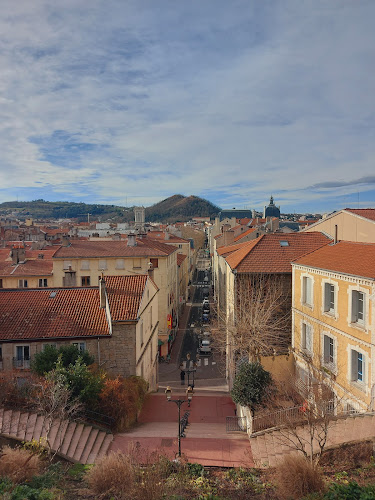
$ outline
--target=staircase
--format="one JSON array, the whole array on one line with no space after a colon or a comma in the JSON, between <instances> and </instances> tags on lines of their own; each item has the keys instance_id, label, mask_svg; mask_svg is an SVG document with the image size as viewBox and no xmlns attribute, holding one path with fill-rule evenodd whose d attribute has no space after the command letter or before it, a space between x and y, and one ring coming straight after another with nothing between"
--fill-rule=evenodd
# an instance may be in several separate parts
<instances>
[{"instance_id":1,"label":"staircase","mask_svg":"<svg viewBox=\"0 0 375 500\"><path fill-rule=\"evenodd\" d=\"M33 413L19 411L0 408L0 435L21 441L39 440L41 438L47 438L52 451L69 460L76 463L89 464L95 463L97 460L106 454L114 436L110 433L88 424L56 420L50 422L46 417Z\"/></svg>"}]
</instances>

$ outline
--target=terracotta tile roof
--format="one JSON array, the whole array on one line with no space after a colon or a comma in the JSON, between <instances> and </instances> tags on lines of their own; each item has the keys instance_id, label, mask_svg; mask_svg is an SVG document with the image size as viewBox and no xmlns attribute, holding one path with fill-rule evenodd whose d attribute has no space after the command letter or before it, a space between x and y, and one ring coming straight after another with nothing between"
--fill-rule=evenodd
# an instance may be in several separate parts
<instances>
[{"instance_id":1,"label":"terracotta tile roof","mask_svg":"<svg viewBox=\"0 0 375 500\"><path fill-rule=\"evenodd\" d=\"M75 288L14 290L0 290L0 341L15 340L33 340L64 338L110 336L109 329L104 309L100 309L99 287L90 287L88 288ZM150 280L157 290L156 284L146 275L139 275L135 276L117 276L105 277L106 286L109 304L113 321L131 321L137 319L140 306L147 280Z\"/></svg>"},{"instance_id":2,"label":"terracotta tile roof","mask_svg":"<svg viewBox=\"0 0 375 500\"><path fill-rule=\"evenodd\" d=\"M189 243L189 240L187 240L173 234L169 233L169 238L165 240L165 233L161 232L152 231L147 233L147 239L153 239L160 240L165 242L182 243Z\"/></svg>"},{"instance_id":3,"label":"terracotta tile roof","mask_svg":"<svg viewBox=\"0 0 375 500\"><path fill-rule=\"evenodd\" d=\"M240 224L243 225L247 225L253 220L249 218L242 218L244 219L240 219Z\"/></svg>"},{"instance_id":4,"label":"terracotta tile roof","mask_svg":"<svg viewBox=\"0 0 375 500\"><path fill-rule=\"evenodd\" d=\"M104 310L99 308L99 293L98 288L77 288L73 289L57 289L55 298L51 297L52 289L8 290L0 290L0 340L12 340L45 339L109 335L109 331Z\"/></svg>"},{"instance_id":5,"label":"terracotta tile roof","mask_svg":"<svg viewBox=\"0 0 375 500\"><path fill-rule=\"evenodd\" d=\"M216 250L217 254L222 256L226 256L244 247L248 248L250 243L255 240L250 241L242 242L241 242L221 247Z\"/></svg>"},{"instance_id":6,"label":"terracotta tile roof","mask_svg":"<svg viewBox=\"0 0 375 500\"><path fill-rule=\"evenodd\" d=\"M371 220L375 221L375 209L371 208L363 209L354 209L346 208L345 211L350 212L352 213Z\"/></svg>"},{"instance_id":7,"label":"terracotta tile roof","mask_svg":"<svg viewBox=\"0 0 375 500\"><path fill-rule=\"evenodd\" d=\"M284 234L276 233L263 235L256 239L243 244L241 248L227 256L226 260L232 269L236 269L238 273L291 273L291 262L297 258L322 246L328 244L331 240L319 232L313 232L309 233L294 233ZM285 241L285 246L280 243ZM312 237L306 238L307 235Z\"/></svg>"},{"instance_id":8,"label":"terracotta tile roof","mask_svg":"<svg viewBox=\"0 0 375 500\"><path fill-rule=\"evenodd\" d=\"M176 251L176 247L158 241L145 239L139 239L136 246L128 246L126 242L120 241L86 241L76 240L72 241L70 246L60 247L54 255L54 258L94 258L117 257L138 257L142 256L161 257L169 255Z\"/></svg>"},{"instance_id":9,"label":"terracotta tile roof","mask_svg":"<svg viewBox=\"0 0 375 500\"><path fill-rule=\"evenodd\" d=\"M3 249L0 249L0 276L17 276L21 277L34 276L43 276L52 275L53 265L52 257L56 251L56 248L44 250L31 250L26 247L25 254L26 258L25 262L14 265L11 256L11 250L7 248ZM43 259L39 258L39 255L43 255Z\"/></svg>"},{"instance_id":10,"label":"terracotta tile roof","mask_svg":"<svg viewBox=\"0 0 375 500\"><path fill-rule=\"evenodd\" d=\"M249 229L241 233L241 234L234 238L235 243L236 242L240 240L244 237L256 231L256 228L249 228Z\"/></svg>"},{"instance_id":11,"label":"terracotta tile roof","mask_svg":"<svg viewBox=\"0 0 375 500\"><path fill-rule=\"evenodd\" d=\"M177 254L177 264L179 267L182 263L187 257L186 255L182 254Z\"/></svg>"},{"instance_id":12,"label":"terracotta tile roof","mask_svg":"<svg viewBox=\"0 0 375 500\"><path fill-rule=\"evenodd\" d=\"M132 276L108 276L104 278L106 286L112 319L114 321L123 321L136 320L139 315L139 308L143 295L147 280L149 279L148 275L136 275Z\"/></svg>"},{"instance_id":13,"label":"terracotta tile roof","mask_svg":"<svg viewBox=\"0 0 375 500\"><path fill-rule=\"evenodd\" d=\"M294 263L320 269L374 279L375 279L375 244L369 243L358 243L346 241L340 241L335 245L331 244L325 246L294 261Z\"/></svg>"}]
</instances>

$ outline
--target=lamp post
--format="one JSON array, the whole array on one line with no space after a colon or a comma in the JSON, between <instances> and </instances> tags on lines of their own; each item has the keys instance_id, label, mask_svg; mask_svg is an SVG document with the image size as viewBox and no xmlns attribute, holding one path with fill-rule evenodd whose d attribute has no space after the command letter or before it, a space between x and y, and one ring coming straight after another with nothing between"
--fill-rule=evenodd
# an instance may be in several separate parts
<instances>
[{"instance_id":1,"label":"lamp post","mask_svg":"<svg viewBox=\"0 0 375 500\"><path fill-rule=\"evenodd\" d=\"M178 456L181 457L181 405L187 401L189 408L193 395L193 389L189 386L187 390L186 391L186 395L187 399L171 399L172 397L172 391L170 387L168 386L165 391L166 397L168 402L175 402L178 407Z\"/></svg>"}]
</instances>

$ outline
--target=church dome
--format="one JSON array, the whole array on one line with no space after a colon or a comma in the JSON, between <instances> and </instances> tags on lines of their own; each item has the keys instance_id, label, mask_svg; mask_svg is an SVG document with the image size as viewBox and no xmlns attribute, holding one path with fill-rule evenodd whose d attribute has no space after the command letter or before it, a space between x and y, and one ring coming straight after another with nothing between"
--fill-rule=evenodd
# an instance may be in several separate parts
<instances>
[{"instance_id":1,"label":"church dome","mask_svg":"<svg viewBox=\"0 0 375 500\"><path fill-rule=\"evenodd\" d=\"M280 210L274 203L273 196L271 196L270 200L270 204L266 207L265 208L264 216L265 218L270 217L275 217L280 218Z\"/></svg>"}]
</instances>

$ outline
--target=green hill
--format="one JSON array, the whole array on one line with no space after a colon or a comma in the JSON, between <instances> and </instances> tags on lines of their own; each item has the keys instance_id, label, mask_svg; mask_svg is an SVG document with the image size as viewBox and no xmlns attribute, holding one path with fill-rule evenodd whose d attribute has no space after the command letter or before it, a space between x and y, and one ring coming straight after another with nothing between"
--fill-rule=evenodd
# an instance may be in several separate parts
<instances>
[{"instance_id":1,"label":"green hill","mask_svg":"<svg viewBox=\"0 0 375 500\"><path fill-rule=\"evenodd\" d=\"M20 220L24 220L29 217L36 219L46 219L75 218L81 221L87 221L89 216L90 220L99 220L103 222L110 220L114 222L129 222L134 220L134 214L133 207L124 207L113 205L87 204L83 203L63 202L50 202L40 199L29 202L15 201L0 203L0 215L6 216L15 213ZM194 196L185 197L181 195L174 195L150 207L146 207L146 222L167 222L186 221L195 216L208 216L213 217L221 210L208 201L198 197Z\"/></svg>"}]
</instances>

